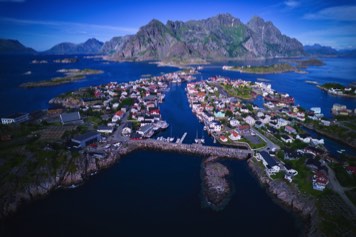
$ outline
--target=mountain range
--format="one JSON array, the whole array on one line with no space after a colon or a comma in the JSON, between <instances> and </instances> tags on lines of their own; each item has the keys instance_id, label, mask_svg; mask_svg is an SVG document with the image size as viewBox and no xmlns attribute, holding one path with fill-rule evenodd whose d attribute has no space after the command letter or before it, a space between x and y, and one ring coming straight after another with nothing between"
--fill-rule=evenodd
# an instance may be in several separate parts
<instances>
[{"instance_id":1,"label":"mountain range","mask_svg":"<svg viewBox=\"0 0 356 237\"><path fill-rule=\"evenodd\" d=\"M81 54L104 54L107 59L121 61L137 61L156 60L165 62L182 63L200 63L208 61L214 61L236 59L258 59L292 57L298 57L308 55L315 55L319 56L328 55L340 55L340 52L330 47L315 44L310 46L303 46L298 40L282 34L278 28L274 26L272 22L263 19L259 17L254 17L245 24L238 19L229 14L221 14L207 19L199 20L193 20L185 22L181 21L169 21L165 24L157 20L153 19L146 25L141 27L137 33L132 35L114 37L110 40L104 43L92 38L83 43L78 44L70 43L61 43L54 46L50 49L39 53L44 54L60 55ZM37 52L31 48L27 48L15 40L0 40L0 54L20 54L33 54Z\"/></svg>"},{"instance_id":2,"label":"mountain range","mask_svg":"<svg viewBox=\"0 0 356 237\"><path fill-rule=\"evenodd\" d=\"M50 49L46 51L42 52L45 54L58 55L79 54L97 54L101 52L101 49L104 43L99 41L94 38L90 38L92 39L89 39L83 43L77 44L66 42L58 44L54 46Z\"/></svg>"},{"instance_id":3,"label":"mountain range","mask_svg":"<svg viewBox=\"0 0 356 237\"><path fill-rule=\"evenodd\" d=\"M165 25L157 20L152 20L146 25L140 28L136 35L121 37L116 37L104 44L111 54L108 58L115 60L132 60L137 61L150 60L190 62L231 59L246 59L287 57L304 56L303 45L297 40L284 35L274 26L272 22L266 21L259 17L253 17L247 24L243 24L240 20L228 14L221 14L214 17L202 20L197 20L184 22L180 21L168 21Z\"/></svg>"}]
</instances>

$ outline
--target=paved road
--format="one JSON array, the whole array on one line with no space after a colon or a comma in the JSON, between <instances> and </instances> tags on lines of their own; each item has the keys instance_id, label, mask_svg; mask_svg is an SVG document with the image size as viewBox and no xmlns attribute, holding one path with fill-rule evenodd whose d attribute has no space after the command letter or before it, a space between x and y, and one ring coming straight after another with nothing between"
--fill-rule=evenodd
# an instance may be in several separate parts
<instances>
[{"instance_id":1,"label":"paved road","mask_svg":"<svg viewBox=\"0 0 356 237\"><path fill-rule=\"evenodd\" d=\"M356 216L356 208L354 205L347 196L344 191L344 189L336 178L334 171L326 164L327 169L328 167L329 181L331 189L340 195L340 196L344 201L351 209L351 210Z\"/></svg>"},{"instance_id":2,"label":"paved road","mask_svg":"<svg viewBox=\"0 0 356 237\"><path fill-rule=\"evenodd\" d=\"M129 112L126 112L124 115L123 119L121 120L121 124L115 131L111 137L110 135L110 140L108 140L115 143L118 142L128 141L130 137L122 136L122 131L127 120L129 115Z\"/></svg>"},{"instance_id":3,"label":"paved road","mask_svg":"<svg viewBox=\"0 0 356 237\"><path fill-rule=\"evenodd\" d=\"M280 149L280 147L279 146L275 144L262 134L254 128L251 128L251 130L263 140L268 144L266 146L262 148L256 149L258 151L267 150L268 147L271 151L274 147L274 149Z\"/></svg>"}]
</instances>

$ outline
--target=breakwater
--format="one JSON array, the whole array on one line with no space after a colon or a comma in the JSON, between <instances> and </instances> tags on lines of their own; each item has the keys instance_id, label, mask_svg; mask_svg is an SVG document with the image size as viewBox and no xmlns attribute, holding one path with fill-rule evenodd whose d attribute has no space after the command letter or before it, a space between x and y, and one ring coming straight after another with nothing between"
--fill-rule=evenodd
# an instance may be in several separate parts
<instances>
[{"instance_id":1,"label":"breakwater","mask_svg":"<svg viewBox=\"0 0 356 237\"><path fill-rule=\"evenodd\" d=\"M178 144L148 139L146 140L129 141L128 144L129 148L134 150L137 149L154 150L168 152L176 152L185 154L201 156L206 157L210 157L212 156L222 158L228 158L240 160L244 160L249 158L253 156L253 151L249 147L245 145L241 145L240 147L236 148L220 147L206 146L198 144Z\"/></svg>"}]
</instances>

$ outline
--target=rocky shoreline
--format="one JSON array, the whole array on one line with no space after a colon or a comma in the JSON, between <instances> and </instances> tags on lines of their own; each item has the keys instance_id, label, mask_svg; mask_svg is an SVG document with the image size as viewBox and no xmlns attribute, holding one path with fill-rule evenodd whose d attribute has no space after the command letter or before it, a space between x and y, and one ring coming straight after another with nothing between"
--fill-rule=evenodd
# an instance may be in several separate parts
<instances>
[{"instance_id":1,"label":"rocky shoreline","mask_svg":"<svg viewBox=\"0 0 356 237\"><path fill-rule=\"evenodd\" d=\"M231 189L231 185L229 182L228 177L230 173L227 167L220 163L213 161L206 161L202 162L201 172L202 184L202 202L203 206L207 206L216 211L222 210L227 205L231 198L232 193Z\"/></svg>"},{"instance_id":2,"label":"rocky shoreline","mask_svg":"<svg viewBox=\"0 0 356 237\"><path fill-rule=\"evenodd\" d=\"M59 97L54 97L56 98L52 98L49 102L49 104L51 104L64 107L65 108L78 108L82 106L85 106L85 102L81 99L80 98L68 97L63 98Z\"/></svg>"},{"instance_id":3,"label":"rocky shoreline","mask_svg":"<svg viewBox=\"0 0 356 237\"><path fill-rule=\"evenodd\" d=\"M343 94L330 93L328 89L323 87L324 86L316 85L316 87L324 91L329 95L342 97L351 98L356 98L356 95L346 94L343 93Z\"/></svg>"},{"instance_id":4,"label":"rocky shoreline","mask_svg":"<svg viewBox=\"0 0 356 237\"><path fill-rule=\"evenodd\" d=\"M70 161L54 175L50 175L42 176L33 183L26 185L18 185L18 187L2 187L3 189L12 188L7 193L0 198L0 220L13 214L24 204L44 197L56 189L68 187L74 185L78 185L86 181L89 177L98 172L111 166L120 160L124 156L134 150L132 147L126 147L121 149L116 153L112 152L104 159L98 159L88 155L84 154L75 159L71 157Z\"/></svg>"},{"instance_id":5,"label":"rocky shoreline","mask_svg":"<svg viewBox=\"0 0 356 237\"><path fill-rule=\"evenodd\" d=\"M278 201L280 203L291 209L300 215L307 221L308 227L306 231L306 235L310 237L324 236L320 231L318 227L318 222L319 218L314 198L305 194L301 193L297 187L293 184L287 184L286 182L279 180L273 180L268 177L265 172L263 168L256 159L252 158L247 161L248 166L259 182L262 185L267 189L269 193L273 195Z\"/></svg>"},{"instance_id":6,"label":"rocky shoreline","mask_svg":"<svg viewBox=\"0 0 356 237\"><path fill-rule=\"evenodd\" d=\"M341 143L349 146L356 149L356 144L354 143L348 142L350 141L345 140L345 138L341 138L334 135L336 134L330 134L328 133L315 128L311 125L303 124L304 127L311 130L315 131L315 132L325 136L331 139Z\"/></svg>"}]
</instances>

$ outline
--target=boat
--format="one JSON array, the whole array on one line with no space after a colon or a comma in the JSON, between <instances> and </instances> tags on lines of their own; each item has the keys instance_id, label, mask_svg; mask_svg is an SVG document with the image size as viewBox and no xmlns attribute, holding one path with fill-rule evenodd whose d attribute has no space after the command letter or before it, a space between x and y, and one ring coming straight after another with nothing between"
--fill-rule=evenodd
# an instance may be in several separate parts
<instances>
[{"instance_id":1,"label":"boat","mask_svg":"<svg viewBox=\"0 0 356 237\"><path fill-rule=\"evenodd\" d=\"M194 143L200 143L200 139L198 137L198 131L196 131L196 137L194 141L196 142Z\"/></svg>"},{"instance_id":2,"label":"boat","mask_svg":"<svg viewBox=\"0 0 356 237\"><path fill-rule=\"evenodd\" d=\"M345 152L345 150L343 149L341 149L337 151L340 155L341 154Z\"/></svg>"},{"instance_id":3,"label":"boat","mask_svg":"<svg viewBox=\"0 0 356 237\"><path fill-rule=\"evenodd\" d=\"M172 137L172 128L171 126L170 133L170 137L168 139L169 142L173 142L174 141L174 137Z\"/></svg>"},{"instance_id":4,"label":"boat","mask_svg":"<svg viewBox=\"0 0 356 237\"><path fill-rule=\"evenodd\" d=\"M311 84L318 85L318 82L314 81L307 80L305 81L307 84Z\"/></svg>"},{"instance_id":5,"label":"boat","mask_svg":"<svg viewBox=\"0 0 356 237\"><path fill-rule=\"evenodd\" d=\"M28 72L23 73L23 75L31 75L33 73L30 71L26 71Z\"/></svg>"},{"instance_id":6,"label":"boat","mask_svg":"<svg viewBox=\"0 0 356 237\"><path fill-rule=\"evenodd\" d=\"M205 143L204 135L202 131L202 135L201 142L202 144Z\"/></svg>"},{"instance_id":7,"label":"boat","mask_svg":"<svg viewBox=\"0 0 356 237\"><path fill-rule=\"evenodd\" d=\"M159 129L166 129L169 125L166 121L162 120L160 121L158 121L156 125L158 128Z\"/></svg>"},{"instance_id":8,"label":"boat","mask_svg":"<svg viewBox=\"0 0 356 237\"><path fill-rule=\"evenodd\" d=\"M215 145L216 141L215 136L213 142Z\"/></svg>"}]
</instances>

